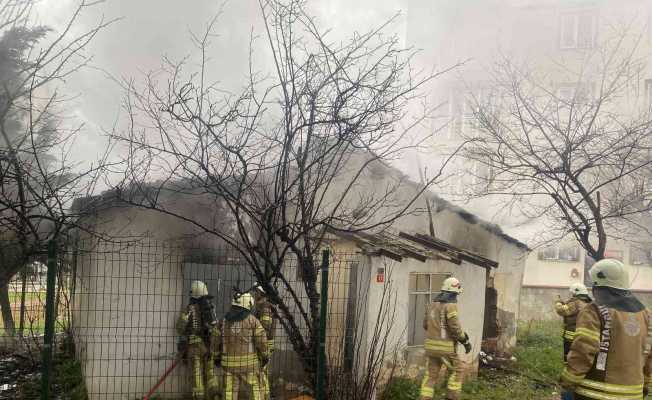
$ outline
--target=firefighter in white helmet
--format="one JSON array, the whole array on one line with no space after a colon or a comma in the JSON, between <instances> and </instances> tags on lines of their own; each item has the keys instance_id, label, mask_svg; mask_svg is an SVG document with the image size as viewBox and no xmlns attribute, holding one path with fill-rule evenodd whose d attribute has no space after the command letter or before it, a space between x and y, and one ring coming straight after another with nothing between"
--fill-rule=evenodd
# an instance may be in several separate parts
<instances>
[{"instance_id":1,"label":"firefighter in white helmet","mask_svg":"<svg viewBox=\"0 0 652 400\"><path fill-rule=\"evenodd\" d=\"M273 307L269 300L266 292L261 284L256 283L253 288L253 293L255 304L255 315L260 321L266 333L267 337L268 350L270 358L271 359L274 349L274 336L276 328ZM269 364L263 368L262 375L262 381L266 399L271 399L271 389L269 381Z\"/></svg>"},{"instance_id":2,"label":"firefighter in white helmet","mask_svg":"<svg viewBox=\"0 0 652 400\"><path fill-rule=\"evenodd\" d=\"M457 296L462 293L462 286L457 278L449 277L443 283L440 295L427 307L423 325L426 330L426 339L424 345L427 361L426 372L422 382L420 395L422 400L431 400L434 396L434 388L442 365L446 366L449 374L447 382L447 399L456 400L460 398L462 386L462 378L463 368L462 363L456 351L457 342L462 344L467 354L472 350L469 338L460 325L457 306Z\"/></svg>"},{"instance_id":3,"label":"firefighter in white helmet","mask_svg":"<svg viewBox=\"0 0 652 400\"><path fill-rule=\"evenodd\" d=\"M596 399L618 400L623 399L642 399L647 395L652 375L652 356L650 350L652 343L651 314L629 290L630 284L628 269L619 260L605 259L596 263L589 271L593 285L594 302L580 311L577 321L576 334L567 358L567 364L561 376L562 386L567 390L573 392L575 400Z\"/></svg>"},{"instance_id":4,"label":"firefighter in white helmet","mask_svg":"<svg viewBox=\"0 0 652 400\"><path fill-rule=\"evenodd\" d=\"M235 293L231 309L220 323L219 331L220 335L219 348L215 351L220 354L218 360L224 372L223 400L237 400L241 390L246 391L249 399L254 400L264 400L264 391L261 376L261 370L269 361L269 356L266 333L261 323L252 313L254 302L251 293Z\"/></svg>"},{"instance_id":5,"label":"firefighter in white helmet","mask_svg":"<svg viewBox=\"0 0 652 400\"><path fill-rule=\"evenodd\" d=\"M564 358L564 362L566 362L567 355L575 335L576 324L577 316L582 309L592 301L589 295L589 292L586 286L580 283L573 283L569 289L571 296L569 300L565 301L558 297L554 304L554 310L559 316L563 317L564 329L563 334Z\"/></svg>"},{"instance_id":6,"label":"firefighter in white helmet","mask_svg":"<svg viewBox=\"0 0 652 400\"><path fill-rule=\"evenodd\" d=\"M217 319L213 302L205 283L201 281L192 281L191 286L189 304L181 314L177 324L177 330L181 337L180 350L185 358L189 360L192 373L192 395L194 400L214 400L218 394L218 383L214 373L214 354L210 351L218 337L217 326Z\"/></svg>"}]
</instances>

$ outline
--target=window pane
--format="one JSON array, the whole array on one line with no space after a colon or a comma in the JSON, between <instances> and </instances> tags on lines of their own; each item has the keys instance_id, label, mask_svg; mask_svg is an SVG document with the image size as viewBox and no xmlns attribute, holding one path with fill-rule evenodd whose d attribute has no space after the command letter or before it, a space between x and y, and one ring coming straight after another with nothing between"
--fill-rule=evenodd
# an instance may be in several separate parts
<instances>
[{"instance_id":1,"label":"window pane","mask_svg":"<svg viewBox=\"0 0 652 400\"><path fill-rule=\"evenodd\" d=\"M408 321L408 346L414 345L414 338L417 326L416 307L416 295L409 295ZM411 281L413 276L416 282L416 276L417 275L413 274L410 277Z\"/></svg>"},{"instance_id":2,"label":"window pane","mask_svg":"<svg viewBox=\"0 0 652 400\"><path fill-rule=\"evenodd\" d=\"M650 264L650 260L649 256L650 252L639 248L630 248L630 263L633 265L646 265Z\"/></svg>"},{"instance_id":3,"label":"window pane","mask_svg":"<svg viewBox=\"0 0 652 400\"><path fill-rule=\"evenodd\" d=\"M566 15L562 16L561 20L560 45L563 48L573 48L577 46L576 39L576 16L572 15Z\"/></svg>"},{"instance_id":4,"label":"window pane","mask_svg":"<svg viewBox=\"0 0 652 400\"><path fill-rule=\"evenodd\" d=\"M430 278L428 274L419 274L417 275L416 286L416 290L420 292L425 292L429 291L430 285Z\"/></svg>"},{"instance_id":5,"label":"window pane","mask_svg":"<svg viewBox=\"0 0 652 400\"><path fill-rule=\"evenodd\" d=\"M431 275L431 292L439 292L443 283L444 280L449 277L449 274L435 274Z\"/></svg>"},{"instance_id":6,"label":"window pane","mask_svg":"<svg viewBox=\"0 0 652 400\"><path fill-rule=\"evenodd\" d=\"M411 273L409 276L409 291L412 292L416 291L417 274Z\"/></svg>"},{"instance_id":7,"label":"window pane","mask_svg":"<svg viewBox=\"0 0 652 400\"><path fill-rule=\"evenodd\" d=\"M593 46L594 17L592 14L583 14L578 17L578 22L577 47L582 48L592 48Z\"/></svg>"},{"instance_id":8,"label":"window pane","mask_svg":"<svg viewBox=\"0 0 652 400\"><path fill-rule=\"evenodd\" d=\"M577 246L562 246L559 250L559 258L560 260L569 261L577 261L579 258L579 250Z\"/></svg>"},{"instance_id":9,"label":"window pane","mask_svg":"<svg viewBox=\"0 0 652 400\"><path fill-rule=\"evenodd\" d=\"M549 246L539 251L541 252L539 252L540 259L545 260L556 260L557 258L557 248L554 246Z\"/></svg>"},{"instance_id":10,"label":"window pane","mask_svg":"<svg viewBox=\"0 0 652 400\"><path fill-rule=\"evenodd\" d=\"M413 325L413 332L414 332L412 345L423 345L425 337L425 331L423 328L423 320L425 316L426 306L429 301L429 294L422 294L420 295L415 295L416 304L415 311L415 318L411 322Z\"/></svg>"}]
</instances>

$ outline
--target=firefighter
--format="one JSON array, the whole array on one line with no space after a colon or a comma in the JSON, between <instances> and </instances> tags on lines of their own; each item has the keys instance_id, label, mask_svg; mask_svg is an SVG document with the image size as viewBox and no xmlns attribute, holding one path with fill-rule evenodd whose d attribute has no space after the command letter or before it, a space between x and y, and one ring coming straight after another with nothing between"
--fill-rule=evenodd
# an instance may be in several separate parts
<instances>
[{"instance_id":1,"label":"firefighter","mask_svg":"<svg viewBox=\"0 0 652 400\"><path fill-rule=\"evenodd\" d=\"M261 369L269 362L266 333L261 323L252 313L254 301L250 293L236 293L230 310L221 322L219 327L220 337L219 348L215 350L219 353L218 362L224 371L223 400L237 400L242 386L247 393L250 400L264 400L264 392L261 380Z\"/></svg>"},{"instance_id":2,"label":"firefighter","mask_svg":"<svg viewBox=\"0 0 652 400\"><path fill-rule=\"evenodd\" d=\"M464 332L459 322L457 306L457 296L462 293L461 283L455 277L449 277L443 283L440 295L427 308L423 325L426 332L425 348L427 360L426 372L421 387L421 400L434 398L434 388L442 365L446 366L449 373L447 384L447 399L454 400L459 399L462 387L462 379L463 365L456 352L457 343L462 344L467 354L472 350L468 335Z\"/></svg>"},{"instance_id":3,"label":"firefighter","mask_svg":"<svg viewBox=\"0 0 652 400\"><path fill-rule=\"evenodd\" d=\"M557 314L563 318L564 326L563 336L564 356L564 362L566 362L567 355L575 335L575 332L577 316L582 309L592 301L589 295L588 288L584 285L579 283L575 283L570 286L569 290L571 294L571 298L565 302L559 298L555 301L554 308Z\"/></svg>"},{"instance_id":4,"label":"firefighter","mask_svg":"<svg viewBox=\"0 0 652 400\"><path fill-rule=\"evenodd\" d=\"M583 309L579 314L577 320L576 334L567 358L567 364L561 375L562 386L567 390L573 392L576 400L595 399L602 400L643 399L647 394L652 372L652 356L650 352L652 341L652 331L650 327L650 313L629 290L629 274L622 262L612 259L604 259L596 263L589 271L593 286L594 302Z\"/></svg>"},{"instance_id":5,"label":"firefighter","mask_svg":"<svg viewBox=\"0 0 652 400\"><path fill-rule=\"evenodd\" d=\"M194 400L213 400L218 393L218 383L214 373L214 354L209 350L215 346L211 343L218 337L217 326L217 320L214 305L212 301L212 296L209 296L206 284L201 281L192 281L191 286L189 303L178 320L177 328L182 340L181 352L190 362L192 374L192 396Z\"/></svg>"},{"instance_id":6,"label":"firefighter","mask_svg":"<svg viewBox=\"0 0 652 400\"><path fill-rule=\"evenodd\" d=\"M275 322L272 306L263 287L258 283L256 283L253 290L254 294L256 316L260 321L266 333L269 357L271 359L274 349L274 344ZM262 371L262 381L266 399L271 399L271 388L269 382L269 365L266 365Z\"/></svg>"}]
</instances>

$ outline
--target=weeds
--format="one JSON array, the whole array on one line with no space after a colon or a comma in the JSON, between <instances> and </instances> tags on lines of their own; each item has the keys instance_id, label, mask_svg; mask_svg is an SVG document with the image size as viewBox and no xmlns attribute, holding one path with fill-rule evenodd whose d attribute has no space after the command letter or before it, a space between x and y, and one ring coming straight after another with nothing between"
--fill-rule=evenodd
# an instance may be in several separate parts
<instances>
[{"instance_id":1,"label":"weeds","mask_svg":"<svg viewBox=\"0 0 652 400\"><path fill-rule=\"evenodd\" d=\"M562 353L561 324L556 321L532 321L519 326L518 337L518 343L514 353L516 360L500 368L481 368L477 379L464 384L461 400L546 400L555 398L559 390L557 383L559 375L563 366ZM407 400L418 399L419 381L402 377L393 379L385 388L381 400ZM435 398L442 398L445 393L444 383L435 388Z\"/></svg>"}]
</instances>

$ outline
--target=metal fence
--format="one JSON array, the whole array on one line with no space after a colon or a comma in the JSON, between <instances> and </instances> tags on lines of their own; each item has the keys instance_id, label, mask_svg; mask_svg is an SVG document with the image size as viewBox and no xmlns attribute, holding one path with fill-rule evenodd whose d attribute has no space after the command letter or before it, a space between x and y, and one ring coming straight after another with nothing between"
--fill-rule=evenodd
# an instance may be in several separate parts
<instances>
[{"instance_id":1,"label":"metal fence","mask_svg":"<svg viewBox=\"0 0 652 400\"><path fill-rule=\"evenodd\" d=\"M188 302L191 280L201 280L206 283L215 303L219 318L229 310L234 288L249 289L255 281L250 269L234 249L226 247L209 248L174 242L142 241L131 242L76 241L73 245L60 246L56 261L58 273L55 294L56 331L59 339L71 338L90 400L142 398L159 380L177 359L177 344L180 339L175 328L178 317ZM331 374L352 373L355 339L353 333L357 312L355 301L359 289L354 279L360 255L338 253L331 256L325 331L326 356ZM18 334L33 346L40 349L43 341L46 301L45 295L47 268L45 260L34 260L9 286L12 312L16 321ZM305 363L296 351L281 323L276 323L275 348L270 364L271 388L276 399L291 399L313 384L315 377L305 373ZM311 327L301 317L310 308L301 271L294 259L289 258L283 267L282 278L274 281L279 295L297 323L302 337L308 338ZM178 399L187 398L190 393L190 373L187 363L179 362L156 391L157 397ZM331 376L329 381L338 381L337 377Z\"/></svg>"}]
</instances>

